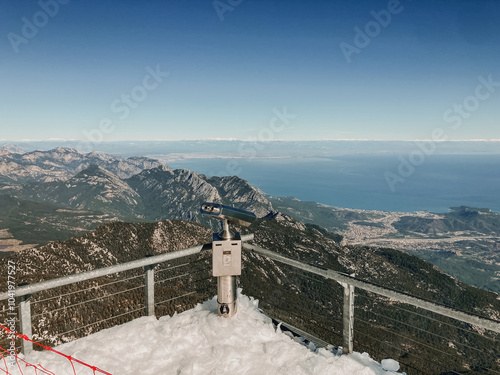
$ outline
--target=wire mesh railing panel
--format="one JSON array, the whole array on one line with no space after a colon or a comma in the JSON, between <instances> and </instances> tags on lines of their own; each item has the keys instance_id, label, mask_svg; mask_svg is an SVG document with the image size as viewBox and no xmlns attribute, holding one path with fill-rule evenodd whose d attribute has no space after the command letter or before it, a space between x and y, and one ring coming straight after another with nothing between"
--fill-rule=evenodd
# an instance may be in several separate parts
<instances>
[{"instance_id":1,"label":"wire mesh railing panel","mask_svg":"<svg viewBox=\"0 0 500 375\"><path fill-rule=\"evenodd\" d=\"M53 346L79 338L113 326L118 324L122 324L143 315L145 310L144 289L144 272L140 269L110 275L40 292L31 297L32 337L45 345Z\"/></svg>"},{"instance_id":2,"label":"wire mesh railing panel","mask_svg":"<svg viewBox=\"0 0 500 375\"><path fill-rule=\"evenodd\" d=\"M361 290L357 290L355 300L354 346L355 350L369 352L371 356L378 360L390 357L399 361L403 370L409 374L500 374L498 359L500 355L500 344L498 334L483 329L479 329L469 324L415 307L401 303Z\"/></svg>"},{"instance_id":3,"label":"wire mesh railing panel","mask_svg":"<svg viewBox=\"0 0 500 375\"><path fill-rule=\"evenodd\" d=\"M244 268L241 277L244 293L259 299L259 307L272 318L281 320L335 346L342 346L342 321L343 289L337 282L325 279L319 276L313 275L286 265L280 265L280 271L276 271L276 267L270 267L269 261L249 255L249 265ZM257 277L263 277L268 279L269 283L260 283L258 288L252 281Z\"/></svg>"},{"instance_id":4,"label":"wire mesh railing panel","mask_svg":"<svg viewBox=\"0 0 500 375\"><path fill-rule=\"evenodd\" d=\"M125 323L146 314L146 275L144 267L138 268L46 290L36 293L30 297L32 328L32 337L45 345L52 346L71 341L119 324ZM155 312L157 316L170 315L190 308L212 296L216 289L211 273L211 258L205 254L198 254L162 263L154 267Z\"/></svg>"},{"instance_id":5,"label":"wire mesh railing panel","mask_svg":"<svg viewBox=\"0 0 500 375\"><path fill-rule=\"evenodd\" d=\"M171 315L176 312L181 312L192 308L197 304L202 302L212 297L216 292L216 280L212 277L211 253L203 253L170 261L157 266L155 269L155 313L157 317L167 315Z\"/></svg>"}]
</instances>

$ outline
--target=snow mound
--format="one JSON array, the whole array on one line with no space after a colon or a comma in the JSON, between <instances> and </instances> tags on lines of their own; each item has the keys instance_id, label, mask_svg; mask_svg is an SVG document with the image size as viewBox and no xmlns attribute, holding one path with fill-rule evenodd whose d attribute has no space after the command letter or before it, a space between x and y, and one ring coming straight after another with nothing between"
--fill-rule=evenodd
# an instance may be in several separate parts
<instances>
[{"instance_id":1,"label":"snow mound","mask_svg":"<svg viewBox=\"0 0 500 375\"><path fill-rule=\"evenodd\" d=\"M84 338L60 346L55 349L115 375L168 375L172 374L191 375L245 375L277 374L296 375L308 374L327 375L369 375L388 374L379 363L372 360L366 353L338 356L331 351L322 348L311 350L312 346L307 347L274 327L270 319L258 310L258 301L238 293L238 311L232 319L218 317L216 297L187 311L158 319L154 317L142 317L125 324L101 331ZM73 373L68 366L68 360L47 352L33 352L27 359L33 363L37 363L59 375Z\"/></svg>"},{"instance_id":2,"label":"snow mound","mask_svg":"<svg viewBox=\"0 0 500 375\"><path fill-rule=\"evenodd\" d=\"M389 371L398 371L400 366L398 362L392 359L384 359L381 361L381 365L384 370Z\"/></svg>"}]
</instances>

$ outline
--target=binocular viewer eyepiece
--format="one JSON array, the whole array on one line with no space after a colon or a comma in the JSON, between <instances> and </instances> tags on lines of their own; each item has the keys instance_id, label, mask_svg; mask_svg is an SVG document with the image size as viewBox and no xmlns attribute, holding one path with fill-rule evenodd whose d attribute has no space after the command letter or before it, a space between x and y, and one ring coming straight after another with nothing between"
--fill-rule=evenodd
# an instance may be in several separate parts
<instances>
[{"instance_id":1,"label":"binocular viewer eyepiece","mask_svg":"<svg viewBox=\"0 0 500 375\"><path fill-rule=\"evenodd\" d=\"M228 224L229 223L245 226L249 226L256 218L255 214L251 212L236 208L216 203L205 202L201 206L201 213L222 221L227 220Z\"/></svg>"}]
</instances>

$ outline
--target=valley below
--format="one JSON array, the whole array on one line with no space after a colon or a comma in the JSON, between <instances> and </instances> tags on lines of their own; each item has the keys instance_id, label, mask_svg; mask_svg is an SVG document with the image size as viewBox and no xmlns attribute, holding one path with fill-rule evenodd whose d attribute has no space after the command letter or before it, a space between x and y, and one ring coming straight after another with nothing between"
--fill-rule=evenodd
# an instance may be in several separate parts
<instances>
[{"instance_id":1,"label":"valley below","mask_svg":"<svg viewBox=\"0 0 500 375\"><path fill-rule=\"evenodd\" d=\"M454 207L445 213L419 212L395 212L339 208L289 197L277 197L268 195L237 176L210 177L185 169L174 170L157 160L143 157L121 158L107 154L95 152L84 154L74 149L60 147L52 150L23 153L19 150L3 153L0 158L0 257L5 257L12 253L85 234L102 224L119 221L132 222L154 222L167 219L179 219L198 222L215 230L214 223L200 215L199 208L202 201L211 201L232 205L253 211L259 217L282 212L306 224L314 224L339 237L343 244L401 250L427 260L450 275L473 286L500 293L500 215L486 208Z\"/></svg>"},{"instance_id":2,"label":"valley below","mask_svg":"<svg viewBox=\"0 0 500 375\"><path fill-rule=\"evenodd\" d=\"M420 257L432 263L452 276L472 285L500 293L500 236L498 232L500 215L489 210L467 207L459 207L451 208L449 213L416 212L414 213L360 210L332 207L312 202L303 202L291 197L279 198L271 196L270 200L277 209L307 223L317 224L343 236L343 244L397 249Z\"/></svg>"}]
</instances>

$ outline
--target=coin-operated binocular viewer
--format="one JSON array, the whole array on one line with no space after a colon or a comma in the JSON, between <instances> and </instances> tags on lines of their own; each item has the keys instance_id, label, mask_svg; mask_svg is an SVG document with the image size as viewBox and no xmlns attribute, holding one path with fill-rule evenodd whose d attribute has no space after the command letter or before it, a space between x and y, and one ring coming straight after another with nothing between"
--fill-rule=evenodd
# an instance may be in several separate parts
<instances>
[{"instance_id":1,"label":"coin-operated binocular viewer","mask_svg":"<svg viewBox=\"0 0 500 375\"><path fill-rule=\"evenodd\" d=\"M219 316L228 317L232 317L236 311L237 290L236 285L236 276L241 275L241 257L242 245L240 233L231 231L229 227L229 223L248 226L257 218L253 213L239 209L215 203L210 203L206 202L201 205L201 213L221 221L222 231L218 233L213 233L212 248L213 252L212 261L213 276L217 278L217 284L218 312Z\"/></svg>"}]
</instances>

